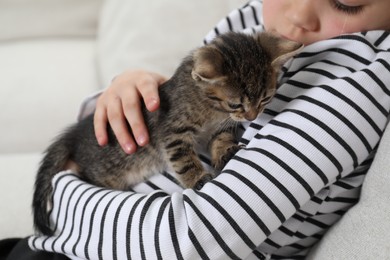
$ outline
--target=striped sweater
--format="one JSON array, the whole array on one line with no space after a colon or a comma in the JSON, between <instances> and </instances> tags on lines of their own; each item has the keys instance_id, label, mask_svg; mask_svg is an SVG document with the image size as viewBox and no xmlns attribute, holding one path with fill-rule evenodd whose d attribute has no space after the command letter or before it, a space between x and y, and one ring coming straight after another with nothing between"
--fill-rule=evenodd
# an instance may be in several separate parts
<instances>
[{"instance_id":1,"label":"striped sweater","mask_svg":"<svg viewBox=\"0 0 390 260\"><path fill-rule=\"evenodd\" d=\"M123 192L96 187L82 181L70 172L64 172L57 175L53 182L54 187L52 221L56 231L52 237L33 236L28 240L33 249L63 253L74 259L288 259L302 259L308 251L347 210L358 201L360 189L388 120L390 105L390 37L387 31L372 31L341 36L309 45L302 52L283 67L276 96L261 115L253 122L244 124L241 142L246 145L226 166L221 174L199 191L189 189L183 190L170 172L161 173L136 186L133 191ZM251 1L246 5L234 11L219 23L205 38L205 44L216 35L230 30L251 32L263 30L261 17L262 1Z\"/></svg>"}]
</instances>

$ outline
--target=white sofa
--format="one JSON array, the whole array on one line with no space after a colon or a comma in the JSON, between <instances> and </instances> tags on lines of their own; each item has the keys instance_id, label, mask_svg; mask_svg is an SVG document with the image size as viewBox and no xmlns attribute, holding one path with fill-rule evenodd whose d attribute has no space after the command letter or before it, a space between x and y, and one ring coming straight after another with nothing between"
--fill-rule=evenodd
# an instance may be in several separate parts
<instances>
[{"instance_id":1,"label":"white sofa","mask_svg":"<svg viewBox=\"0 0 390 260\"><path fill-rule=\"evenodd\" d=\"M200 0L194 1L172 0L151 0L147 1L123 0L22 0L0 0L0 130L0 238L23 237L33 233L30 205L34 178L43 151L50 141L65 126L76 121L78 108L83 98L108 85L113 76L128 68L145 68L169 75L187 51L198 45L214 24L230 10L241 4L246 0ZM390 131L387 131L363 189L361 201L344 216L325 236L323 240L311 253L308 259L390 259Z\"/></svg>"},{"instance_id":2,"label":"white sofa","mask_svg":"<svg viewBox=\"0 0 390 260\"><path fill-rule=\"evenodd\" d=\"M96 35L98 15L102 2L97 0L69 0L63 1L55 0L0 0L0 9L0 130L0 238L26 236L32 233L32 222L30 206L34 177L42 152L56 134L66 125L75 121L79 105L84 97L99 88L96 57Z\"/></svg>"}]
</instances>

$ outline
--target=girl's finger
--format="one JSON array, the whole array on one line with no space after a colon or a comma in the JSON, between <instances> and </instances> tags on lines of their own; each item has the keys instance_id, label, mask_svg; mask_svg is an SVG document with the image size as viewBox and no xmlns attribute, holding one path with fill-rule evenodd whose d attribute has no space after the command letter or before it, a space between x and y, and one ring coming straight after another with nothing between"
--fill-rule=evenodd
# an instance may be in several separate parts
<instances>
[{"instance_id":1,"label":"girl's finger","mask_svg":"<svg viewBox=\"0 0 390 260\"><path fill-rule=\"evenodd\" d=\"M97 106L94 115L94 127L95 135L99 145L102 146L106 145L108 143L107 130L107 120L106 107L104 106L99 106L101 105Z\"/></svg>"},{"instance_id":2,"label":"girl's finger","mask_svg":"<svg viewBox=\"0 0 390 260\"><path fill-rule=\"evenodd\" d=\"M133 138L129 132L129 131L125 117L123 113L122 103L119 97L117 97L108 104L110 104L107 108L108 121L119 143L124 151L129 154L136 152L136 145Z\"/></svg>"}]
</instances>

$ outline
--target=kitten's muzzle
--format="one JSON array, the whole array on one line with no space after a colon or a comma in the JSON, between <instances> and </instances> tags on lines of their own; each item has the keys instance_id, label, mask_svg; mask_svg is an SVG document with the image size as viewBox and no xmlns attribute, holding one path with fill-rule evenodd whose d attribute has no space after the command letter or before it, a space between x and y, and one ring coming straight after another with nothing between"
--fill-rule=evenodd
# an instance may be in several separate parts
<instances>
[{"instance_id":1,"label":"kitten's muzzle","mask_svg":"<svg viewBox=\"0 0 390 260\"><path fill-rule=\"evenodd\" d=\"M257 114L230 114L231 119L233 119L235 121L239 122L252 121L256 119L257 118Z\"/></svg>"},{"instance_id":2,"label":"kitten's muzzle","mask_svg":"<svg viewBox=\"0 0 390 260\"><path fill-rule=\"evenodd\" d=\"M249 121L252 121L256 119L258 115L257 111L250 111L244 114L244 118Z\"/></svg>"}]
</instances>

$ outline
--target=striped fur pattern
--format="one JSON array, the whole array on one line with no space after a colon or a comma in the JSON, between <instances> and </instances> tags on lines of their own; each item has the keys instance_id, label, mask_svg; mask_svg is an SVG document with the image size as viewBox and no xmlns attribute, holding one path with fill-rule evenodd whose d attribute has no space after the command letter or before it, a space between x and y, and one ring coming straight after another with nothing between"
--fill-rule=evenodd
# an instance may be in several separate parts
<instances>
[{"instance_id":1,"label":"striped fur pattern","mask_svg":"<svg viewBox=\"0 0 390 260\"><path fill-rule=\"evenodd\" d=\"M255 120L275 93L277 76L283 62L299 50L300 44L279 38L267 33L249 35L238 33L230 33L217 38L208 45L198 48L185 58L173 77L160 88L161 106L157 112L151 113L144 109L144 116L150 133L151 141L149 145L139 148L136 154L130 155L123 152L110 128L109 144L103 148L98 145L94 133L92 115L66 130L48 149L37 175L33 202L34 212L34 222L37 230L45 234L50 234L48 208L48 199L51 193L51 181L54 175L63 169L69 160L77 165L80 176L85 180L98 186L126 191L132 186L155 174L172 168L183 187L199 189L214 176L214 172L205 170L199 159L195 148L198 143L208 144L212 159L212 164L217 171L221 170L229 159L240 149L234 135L235 121Z\"/></svg>"}]
</instances>

